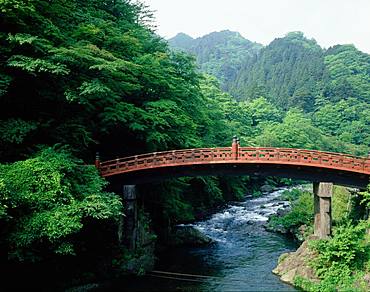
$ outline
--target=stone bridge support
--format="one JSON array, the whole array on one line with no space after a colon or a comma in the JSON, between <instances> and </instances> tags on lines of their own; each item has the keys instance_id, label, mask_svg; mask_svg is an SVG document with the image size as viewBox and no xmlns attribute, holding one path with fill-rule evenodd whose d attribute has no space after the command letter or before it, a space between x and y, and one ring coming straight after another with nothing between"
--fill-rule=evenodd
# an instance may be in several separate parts
<instances>
[{"instance_id":1,"label":"stone bridge support","mask_svg":"<svg viewBox=\"0 0 370 292\"><path fill-rule=\"evenodd\" d=\"M314 202L314 215L315 213L314 222L314 235L321 239L329 237L331 235L332 227L332 205L333 183L325 182L322 182L313 184Z\"/></svg>"},{"instance_id":2,"label":"stone bridge support","mask_svg":"<svg viewBox=\"0 0 370 292\"><path fill-rule=\"evenodd\" d=\"M118 239L120 243L121 243L129 249L133 250L136 248L137 232L137 202L136 185L123 185L123 194L124 214L118 228Z\"/></svg>"}]
</instances>

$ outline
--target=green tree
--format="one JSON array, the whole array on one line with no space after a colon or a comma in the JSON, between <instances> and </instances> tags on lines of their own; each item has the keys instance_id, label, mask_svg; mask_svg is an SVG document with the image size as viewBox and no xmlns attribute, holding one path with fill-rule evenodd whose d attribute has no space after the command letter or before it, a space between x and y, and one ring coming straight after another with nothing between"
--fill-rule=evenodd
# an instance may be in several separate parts
<instances>
[{"instance_id":1,"label":"green tree","mask_svg":"<svg viewBox=\"0 0 370 292\"><path fill-rule=\"evenodd\" d=\"M0 218L3 227L1 241L8 247L9 257L20 261L41 259L49 254L74 254L82 242L76 241L76 236L84 227L84 223L88 220L114 222L122 213L122 204L118 196L102 191L106 184L93 166L82 165L82 161L75 158L67 151L62 149L58 150L51 148L47 148L32 158L6 165L0 165Z\"/></svg>"}]
</instances>

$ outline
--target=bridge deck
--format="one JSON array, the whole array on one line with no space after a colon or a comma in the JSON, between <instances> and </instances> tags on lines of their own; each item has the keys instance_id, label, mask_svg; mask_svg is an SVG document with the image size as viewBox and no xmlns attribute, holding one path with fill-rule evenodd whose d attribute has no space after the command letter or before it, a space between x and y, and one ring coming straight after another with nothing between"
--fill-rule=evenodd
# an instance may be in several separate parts
<instances>
[{"instance_id":1,"label":"bridge deck","mask_svg":"<svg viewBox=\"0 0 370 292\"><path fill-rule=\"evenodd\" d=\"M107 177L120 174L131 173L137 172L143 170L167 167L171 167L191 165L224 164L249 164L292 165L306 167L314 167L360 174L370 176L370 158L338 153L327 152L312 150L282 148L260 147L239 147L236 154L231 146L222 148L209 148L187 149L150 153L127 157L101 162L99 168L103 177Z\"/></svg>"}]
</instances>

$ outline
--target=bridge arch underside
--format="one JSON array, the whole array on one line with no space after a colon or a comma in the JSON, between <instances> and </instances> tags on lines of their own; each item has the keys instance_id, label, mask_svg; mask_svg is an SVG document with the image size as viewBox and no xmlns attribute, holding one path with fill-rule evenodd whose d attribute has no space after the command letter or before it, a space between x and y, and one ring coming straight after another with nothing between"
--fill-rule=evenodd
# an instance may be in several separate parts
<instances>
[{"instance_id":1,"label":"bridge arch underside","mask_svg":"<svg viewBox=\"0 0 370 292\"><path fill-rule=\"evenodd\" d=\"M167 166L133 170L121 173L117 172L105 175L108 180L115 184L136 184L163 181L172 178L188 176L192 177L197 176L208 176L212 175L225 176L241 176L245 175L262 177L271 176L296 179L314 182L331 182L335 184L363 189L369 184L369 175L364 174L353 171L313 166L301 166L285 164L249 163L240 163L234 162L232 163L220 163L198 164L185 165Z\"/></svg>"}]
</instances>

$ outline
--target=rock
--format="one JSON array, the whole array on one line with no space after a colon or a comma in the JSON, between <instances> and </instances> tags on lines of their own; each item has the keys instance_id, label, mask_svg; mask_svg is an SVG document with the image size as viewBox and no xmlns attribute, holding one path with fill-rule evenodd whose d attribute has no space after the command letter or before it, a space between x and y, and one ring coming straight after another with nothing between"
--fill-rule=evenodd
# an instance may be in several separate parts
<instances>
[{"instance_id":1,"label":"rock","mask_svg":"<svg viewBox=\"0 0 370 292\"><path fill-rule=\"evenodd\" d=\"M307 262L316 256L316 253L308 248L307 241L304 241L297 251L283 254L280 256L277 267L273 271L273 273L279 275L282 281L292 284L294 283L294 277L299 276L314 282L319 282L319 278L315 274L313 269L307 265Z\"/></svg>"},{"instance_id":2,"label":"rock","mask_svg":"<svg viewBox=\"0 0 370 292\"><path fill-rule=\"evenodd\" d=\"M287 256L290 256L288 255L292 253L284 253L280 255L278 259L278 263L280 263L285 259L286 259Z\"/></svg>"},{"instance_id":3,"label":"rock","mask_svg":"<svg viewBox=\"0 0 370 292\"><path fill-rule=\"evenodd\" d=\"M212 239L202 233L198 230L192 226L176 226L169 240L169 245L174 246L188 246L192 247L203 246L211 244L213 241Z\"/></svg>"},{"instance_id":4,"label":"rock","mask_svg":"<svg viewBox=\"0 0 370 292\"><path fill-rule=\"evenodd\" d=\"M277 216L281 217L289 213L290 212L290 208L279 208L276 213Z\"/></svg>"},{"instance_id":5,"label":"rock","mask_svg":"<svg viewBox=\"0 0 370 292\"><path fill-rule=\"evenodd\" d=\"M273 191L273 187L269 185L265 184L267 185L264 185L260 188L261 192L266 193L272 192Z\"/></svg>"},{"instance_id":6,"label":"rock","mask_svg":"<svg viewBox=\"0 0 370 292\"><path fill-rule=\"evenodd\" d=\"M363 278L365 282L367 285L368 286L370 287L370 274L368 271L364 276L364 278Z\"/></svg>"},{"instance_id":7,"label":"rock","mask_svg":"<svg viewBox=\"0 0 370 292\"><path fill-rule=\"evenodd\" d=\"M297 269L293 269L289 271L281 276L281 280L286 283L290 283L290 284L294 282L294 278L296 275Z\"/></svg>"}]
</instances>

